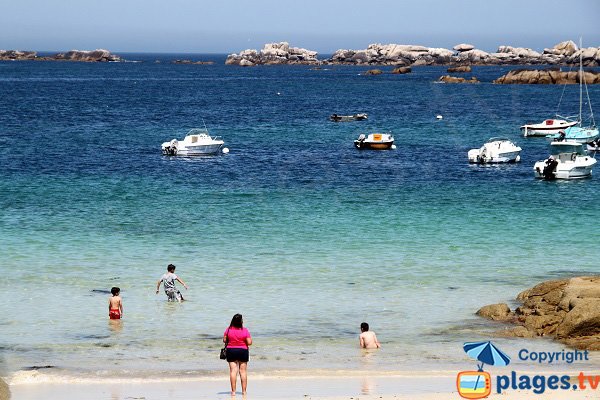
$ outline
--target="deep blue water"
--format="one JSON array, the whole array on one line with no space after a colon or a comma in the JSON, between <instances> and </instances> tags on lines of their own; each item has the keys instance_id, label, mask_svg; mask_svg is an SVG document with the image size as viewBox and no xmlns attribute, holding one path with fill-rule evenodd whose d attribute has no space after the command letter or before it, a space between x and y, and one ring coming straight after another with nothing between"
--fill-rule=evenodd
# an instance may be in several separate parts
<instances>
[{"instance_id":1,"label":"deep blue water","mask_svg":"<svg viewBox=\"0 0 600 400\"><path fill-rule=\"evenodd\" d=\"M164 371L175 359L183 370L211 372L223 367L215 358L220 336L233 313L242 312L255 338L256 367L266 369L296 368L363 368L396 369L453 362L464 356L459 344L483 334L490 326L471 315L483 304L512 300L518 292L544 279L598 272L598 231L596 224L600 185L598 177L576 182L546 182L533 179L533 163L548 156L546 140L520 137L519 126L553 116L564 87L548 85L495 85L490 83L511 67L472 67L481 84L436 84L446 67L416 67L408 75L361 76L368 67L329 66L317 71L305 66L269 66L246 68L223 65L225 55L127 55L123 58L142 62L98 64L57 62L1 62L0 69L0 251L5 278L0 284L4 321L1 347L8 373L30 365L51 364L67 370L104 371ZM173 158L161 156L159 145L205 123L212 133L223 137L231 153L217 157ZM466 152L493 136L507 136L523 148L521 163L512 165L478 167L467 163ZM188 303L174 308L153 292L153 285L171 261L191 288ZM90 291L120 285L127 311L123 326L116 330L106 324L105 297ZM365 362L356 348L358 325L367 319L388 350ZM392 131L398 149L380 152L357 151L351 142L362 132ZM567 86L559 112L571 115L578 111L578 86ZM368 112L368 122L330 123L329 114ZM170 59L216 60L215 65L175 65ZM592 105L600 105L600 86L589 87ZM164 336L174 337L174 348L163 347Z\"/></svg>"}]
</instances>

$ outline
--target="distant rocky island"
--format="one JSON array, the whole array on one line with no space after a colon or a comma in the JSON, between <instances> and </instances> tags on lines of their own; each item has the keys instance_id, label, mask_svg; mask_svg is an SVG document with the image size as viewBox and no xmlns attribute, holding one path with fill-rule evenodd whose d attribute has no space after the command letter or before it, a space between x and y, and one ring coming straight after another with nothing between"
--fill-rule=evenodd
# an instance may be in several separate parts
<instances>
[{"instance_id":1,"label":"distant rocky island","mask_svg":"<svg viewBox=\"0 0 600 400\"><path fill-rule=\"evenodd\" d=\"M333 65L337 64L348 65L379 65L408 66L433 65L570 65L579 63L580 53L583 59L583 65L591 67L600 65L600 47L596 48L592 47L579 49L573 41L564 41L551 48L547 48L541 53L528 48L509 46L505 45L499 46L496 52L490 53L477 49L472 44L457 44L452 50L443 48L432 48L414 45L386 44L370 44L367 49L359 50L338 50L328 59L318 59L318 52L296 47L290 47L288 42L273 43L265 44L262 50L247 49L238 54L231 54L227 57L226 64L231 65L249 66L262 65Z\"/></svg>"},{"instance_id":2,"label":"distant rocky island","mask_svg":"<svg viewBox=\"0 0 600 400\"><path fill-rule=\"evenodd\" d=\"M64 53L60 53L50 56L38 56L36 51L0 50L0 61L13 60L17 61L22 60L47 61L67 61L90 62L117 62L122 61L121 57L113 54L110 51L102 49L98 49L91 51L72 50Z\"/></svg>"},{"instance_id":3,"label":"distant rocky island","mask_svg":"<svg viewBox=\"0 0 600 400\"><path fill-rule=\"evenodd\" d=\"M573 71L565 72L557 69L535 70L519 69L511 71L497 79L493 81L493 83L502 84L574 84L579 83L580 77L579 71ZM583 75L585 83L590 84L600 84L600 72L588 71L584 71Z\"/></svg>"},{"instance_id":4,"label":"distant rocky island","mask_svg":"<svg viewBox=\"0 0 600 400\"><path fill-rule=\"evenodd\" d=\"M532 338L544 336L553 338L569 346L579 349L600 350L600 276L584 276L567 279L546 281L522 292L516 298L523 304L512 311L506 303L493 304L483 307L477 311L477 315L493 320L517 325L497 332L501 336Z\"/></svg>"},{"instance_id":5,"label":"distant rocky island","mask_svg":"<svg viewBox=\"0 0 600 400\"><path fill-rule=\"evenodd\" d=\"M177 64L196 65L212 65L215 63L212 61L194 61L187 59L182 59L184 60L178 59L173 61L170 63Z\"/></svg>"}]
</instances>

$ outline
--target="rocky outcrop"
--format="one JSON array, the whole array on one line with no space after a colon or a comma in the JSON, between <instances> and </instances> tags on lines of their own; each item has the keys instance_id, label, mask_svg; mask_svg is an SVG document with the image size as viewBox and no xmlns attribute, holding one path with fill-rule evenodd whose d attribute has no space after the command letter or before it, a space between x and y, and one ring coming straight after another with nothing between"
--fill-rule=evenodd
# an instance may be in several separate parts
<instances>
[{"instance_id":1,"label":"rocky outcrop","mask_svg":"<svg viewBox=\"0 0 600 400\"><path fill-rule=\"evenodd\" d=\"M173 64L178 64L197 65L212 65L215 63L212 61L194 61L186 59L180 60L179 59L177 60L172 61Z\"/></svg>"},{"instance_id":2,"label":"rocky outcrop","mask_svg":"<svg viewBox=\"0 0 600 400\"><path fill-rule=\"evenodd\" d=\"M6 50L0 50L0 60L25 60L48 61L52 61L56 60L61 61L99 62L113 62L121 61L123 60L117 55L112 54L109 50L100 49L91 51L84 51L74 50L64 53L59 53L52 56L38 57L36 52L32 51Z\"/></svg>"},{"instance_id":3,"label":"rocky outcrop","mask_svg":"<svg viewBox=\"0 0 600 400\"><path fill-rule=\"evenodd\" d=\"M511 318L511 311L508 305L504 303L500 303L498 304L494 304L483 307L476 312L476 315L492 320L503 321L507 320Z\"/></svg>"},{"instance_id":4,"label":"rocky outcrop","mask_svg":"<svg viewBox=\"0 0 600 400\"><path fill-rule=\"evenodd\" d=\"M578 64L580 53L583 58L583 64L587 66L600 66L600 48L592 47L580 50L572 41L558 43L553 48L544 49L543 54L528 48L509 46L505 45L499 46L496 52L490 53L481 50L470 44L461 44L454 46L452 50L441 48L432 48L414 45L386 44L371 44L364 50L339 49L331 57L323 62L327 64L388 65L447 65L451 64L466 65L538 65L542 64L559 65Z\"/></svg>"},{"instance_id":5,"label":"rocky outcrop","mask_svg":"<svg viewBox=\"0 0 600 400\"><path fill-rule=\"evenodd\" d=\"M479 81L476 77L472 77L472 78L468 80L462 77L455 77L448 75L446 75L439 78L438 81L446 83L479 83Z\"/></svg>"},{"instance_id":6,"label":"rocky outcrop","mask_svg":"<svg viewBox=\"0 0 600 400\"><path fill-rule=\"evenodd\" d=\"M364 50L337 50L330 59L323 61L329 64L360 64L383 65L396 65L400 66L413 65L430 65L448 62L452 57L454 53L450 50L437 48L429 48L422 46L390 44L385 45L379 44L371 44Z\"/></svg>"},{"instance_id":7,"label":"rocky outcrop","mask_svg":"<svg viewBox=\"0 0 600 400\"><path fill-rule=\"evenodd\" d=\"M58 60L76 61L85 62L112 62L121 61L120 57L111 53L110 51L102 49L95 49L97 50L89 51L72 50L65 53L59 53L52 57L53 59Z\"/></svg>"},{"instance_id":8,"label":"rocky outcrop","mask_svg":"<svg viewBox=\"0 0 600 400\"><path fill-rule=\"evenodd\" d=\"M473 45L469 44L466 44L462 43L464 44L459 44L454 46L453 49L458 52L461 52L473 50L475 48Z\"/></svg>"},{"instance_id":9,"label":"rocky outcrop","mask_svg":"<svg viewBox=\"0 0 600 400\"><path fill-rule=\"evenodd\" d=\"M32 60L37 57L37 53L34 51L30 51L8 50L0 50L0 60L4 61L5 60Z\"/></svg>"},{"instance_id":10,"label":"rocky outcrop","mask_svg":"<svg viewBox=\"0 0 600 400\"><path fill-rule=\"evenodd\" d=\"M468 73L472 71L472 70L471 66L467 65L463 65L465 66L448 67L447 72L452 73Z\"/></svg>"},{"instance_id":11,"label":"rocky outcrop","mask_svg":"<svg viewBox=\"0 0 600 400\"><path fill-rule=\"evenodd\" d=\"M519 294L516 299L524 304L515 310L507 313L505 305L492 305L483 307L476 313L483 317L496 320L509 321L518 325L517 327L501 331L500 335L504 336L527 337L550 336L574 348L592 350L600 350L600 276L591 276L549 281L543 282Z\"/></svg>"},{"instance_id":12,"label":"rocky outcrop","mask_svg":"<svg viewBox=\"0 0 600 400\"><path fill-rule=\"evenodd\" d=\"M406 66L402 67L398 67L394 68L391 72L393 74L404 74L411 73L412 71L411 67L407 67Z\"/></svg>"},{"instance_id":13,"label":"rocky outcrop","mask_svg":"<svg viewBox=\"0 0 600 400\"><path fill-rule=\"evenodd\" d=\"M499 84L578 84L580 80L580 75L578 71L563 72L557 69L535 70L519 69L511 71L495 80L492 82ZM600 72L588 71L584 71L584 81L588 84L596 84L600 83Z\"/></svg>"},{"instance_id":14,"label":"rocky outcrop","mask_svg":"<svg viewBox=\"0 0 600 400\"><path fill-rule=\"evenodd\" d=\"M383 71L379 69L372 69L364 72L363 75L379 75L383 74Z\"/></svg>"},{"instance_id":15,"label":"rocky outcrop","mask_svg":"<svg viewBox=\"0 0 600 400\"><path fill-rule=\"evenodd\" d=\"M305 49L304 48L290 47L288 42L275 43L265 44L262 50L259 51L251 49L245 50L238 54L232 54L227 57L225 64L230 65L250 66L259 65L290 64L317 65L321 63L317 58L318 52Z\"/></svg>"}]
</instances>

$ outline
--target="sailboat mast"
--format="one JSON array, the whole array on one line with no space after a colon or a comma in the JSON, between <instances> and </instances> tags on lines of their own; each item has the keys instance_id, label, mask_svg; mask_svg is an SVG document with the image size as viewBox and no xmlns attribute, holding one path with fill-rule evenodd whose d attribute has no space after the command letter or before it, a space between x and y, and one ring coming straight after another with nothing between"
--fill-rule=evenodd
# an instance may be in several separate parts
<instances>
[{"instance_id":1,"label":"sailboat mast","mask_svg":"<svg viewBox=\"0 0 600 400\"><path fill-rule=\"evenodd\" d=\"M580 37L579 45L580 59L579 79L580 81L580 94L579 115L579 125L581 128L582 124L582 113L583 95L582 97L583 91L583 78L582 57L582 38Z\"/></svg>"}]
</instances>

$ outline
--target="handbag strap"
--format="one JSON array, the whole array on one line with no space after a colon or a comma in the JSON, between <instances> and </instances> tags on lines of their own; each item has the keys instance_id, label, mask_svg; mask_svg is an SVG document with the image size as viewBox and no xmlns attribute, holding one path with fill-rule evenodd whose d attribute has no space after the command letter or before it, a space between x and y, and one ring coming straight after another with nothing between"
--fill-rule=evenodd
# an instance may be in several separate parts
<instances>
[{"instance_id":1,"label":"handbag strap","mask_svg":"<svg viewBox=\"0 0 600 400\"><path fill-rule=\"evenodd\" d=\"M228 335L230 327L228 327L226 334L225 346L223 347L227 347L229 340Z\"/></svg>"}]
</instances>

